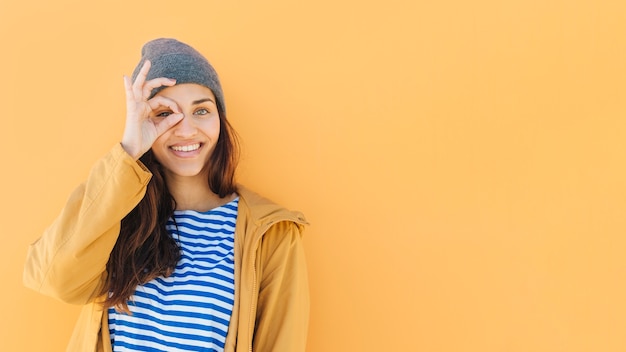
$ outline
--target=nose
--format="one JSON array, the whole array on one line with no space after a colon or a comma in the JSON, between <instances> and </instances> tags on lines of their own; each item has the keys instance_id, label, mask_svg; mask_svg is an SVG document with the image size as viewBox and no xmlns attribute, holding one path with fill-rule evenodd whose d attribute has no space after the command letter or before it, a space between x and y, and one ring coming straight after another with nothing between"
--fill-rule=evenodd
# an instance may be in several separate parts
<instances>
[{"instance_id":1,"label":"nose","mask_svg":"<svg viewBox=\"0 0 626 352\"><path fill-rule=\"evenodd\" d=\"M181 138L189 138L194 137L197 133L197 128L194 121L192 117L185 114L183 118L174 126L174 135Z\"/></svg>"}]
</instances>

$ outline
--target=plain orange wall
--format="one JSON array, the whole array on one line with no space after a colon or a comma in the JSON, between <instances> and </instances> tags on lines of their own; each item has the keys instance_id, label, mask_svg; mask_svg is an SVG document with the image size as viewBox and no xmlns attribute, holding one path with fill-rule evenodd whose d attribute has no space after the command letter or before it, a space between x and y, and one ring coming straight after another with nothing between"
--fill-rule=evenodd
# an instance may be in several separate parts
<instances>
[{"instance_id":1,"label":"plain orange wall","mask_svg":"<svg viewBox=\"0 0 626 352\"><path fill-rule=\"evenodd\" d=\"M626 129L626 3L617 0L337 1L238 0L168 1L0 1L0 103L2 127L2 240L0 265L4 270L1 292L0 351L62 351L79 309L24 289L20 281L26 249L59 212L71 190L86 177L90 165L121 139L124 117L123 74L131 74L143 42L158 36L175 37L192 44L208 56L222 77L230 119L245 141L240 180L291 208L302 210L312 223L305 240L312 286L312 314L308 351L521 351L626 351Z\"/></svg>"}]
</instances>

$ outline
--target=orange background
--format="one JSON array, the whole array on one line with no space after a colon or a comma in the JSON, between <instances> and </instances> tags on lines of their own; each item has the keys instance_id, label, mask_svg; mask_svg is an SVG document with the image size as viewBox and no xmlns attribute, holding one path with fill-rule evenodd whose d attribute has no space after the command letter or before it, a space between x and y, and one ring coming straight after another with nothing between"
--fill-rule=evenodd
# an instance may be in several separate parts
<instances>
[{"instance_id":1,"label":"orange background","mask_svg":"<svg viewBox=\"0 0 626 352\"><path fill-rule=\"evenodd\" d=\"M312 288L312 311L308 351L568 351L626 351L626 104L626 2L616 0L338 1L237 0L169 1L0 1L2 161L2 240L0 264L4 269L0 342L1 351L62 351L68 339L79 309L23 289L21 275L26 249L59 212L71 190L86 177L90 165L121 139L124 117L123 74L130 74L138 61L141 44L159 36L175 37L194 45L210 59L222 77L230 119L242 136L244 151L239 180L287 206L304 212L312 224L305 237Z\"/></svg>"}]
</instances>

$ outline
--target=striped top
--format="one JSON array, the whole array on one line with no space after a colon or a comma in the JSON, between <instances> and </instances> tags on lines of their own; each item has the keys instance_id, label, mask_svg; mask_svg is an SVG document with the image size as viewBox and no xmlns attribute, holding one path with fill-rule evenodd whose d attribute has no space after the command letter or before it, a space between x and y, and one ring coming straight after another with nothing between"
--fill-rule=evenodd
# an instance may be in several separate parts
<instances>
[{"instance_id":1,"label":"striped top","mask_svg":"<svg viewBox=\"0 0 626 352\"><path fill-rule=\"evenodd\" d=\"M181 248L181 257L172 275L167 278L159 277L143 285L138 286L135 293L130 299L128 305L131 315L109 308L108 312L111 341L114 352L131 351L223 351L234 301L234 234L239 197L227 204L205 212L199 212L191 210L175 211L172 218L167 222L167 228Z\"/></svg>"}]
</instances>

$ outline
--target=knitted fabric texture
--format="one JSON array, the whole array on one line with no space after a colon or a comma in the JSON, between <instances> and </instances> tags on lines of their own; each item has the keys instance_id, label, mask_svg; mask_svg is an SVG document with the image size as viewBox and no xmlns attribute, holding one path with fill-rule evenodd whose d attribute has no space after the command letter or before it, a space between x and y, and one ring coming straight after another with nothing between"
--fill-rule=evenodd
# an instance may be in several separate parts
<instances>
[{"instance_id":1,"label":"knitted fabric texture","mask_svg":"<svg viewBox=\"0 0 626 352\"><path fill-rule=\"evenodd\" d=\"M141 68L146 60L151 60L151 67L145 81L160 77L175 79L177 84L192 83L198 84L209 88L215 96L219 112L224 114L225 110L224 99L222 90L217 73L205 57L190 46L175 39L167 38L160 38L147 42L142 49L142 58L132 74L132 81L134 82ZM162 86L152 90L150 98L166 87Z\"/></svg>"}]
</instances>

